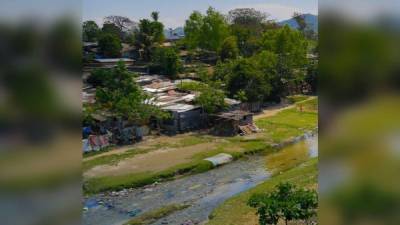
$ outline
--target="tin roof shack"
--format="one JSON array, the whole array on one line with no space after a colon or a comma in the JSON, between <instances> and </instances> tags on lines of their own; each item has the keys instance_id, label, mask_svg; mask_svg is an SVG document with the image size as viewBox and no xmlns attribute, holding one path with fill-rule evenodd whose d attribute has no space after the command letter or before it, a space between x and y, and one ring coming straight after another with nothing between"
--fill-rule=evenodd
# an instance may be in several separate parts
<instances>
[{"instance_id":1,"label":"tin roof shack","mask_svg":"<svg viewBox=\"0 0 400 225\"><path fill-rule=\"evenodd\" d=\"M161 122L161 128L165 130L169 134L174 134L192 130L200 128L202 124L203 112L201 107L193 105L179 103L163 107L161 108L171 113L171 118Z\"/></svg>"},{"instance_id":2,"label":"tin roof shack","mask_svg":"<svg viewBox=\"0 0 400 225\"><path fill-rule=\"evenodd\" d=\"M227 106L227 110L225 111L229 111L240 110L241 108L241 103L242 105L241 101L229 98L225 98L224 101Z\"/></svg>"},{"instance_id":3,"label":"tin roof shack","mask_svg":"<svg viewBox=\"0 0 400 225\"><path fill-rule=\"evenodd\" d=\"M243 126L252 125L253 123L253 114L249 112L240 110L236 110L234 111L226 112L216 115L214 119L213 120L214 126L211 132L213 135L222 136L234 136L240 133L241 131L240 127Z\"/></svg>"},{"instance_id":4,"label":"tin roof shack","mask_svg":"<svg viewBox=\"0 0 400 225\"><path fill-rule=\"evenodd\" d=\"M127 67L133 65L134 61L133 59L125 58L102 58L100 59L95 59L96 65L93 66L95 66L103 68L108 68L115 67L119 61L123 61Z\"/></svg>"}]
</instances>

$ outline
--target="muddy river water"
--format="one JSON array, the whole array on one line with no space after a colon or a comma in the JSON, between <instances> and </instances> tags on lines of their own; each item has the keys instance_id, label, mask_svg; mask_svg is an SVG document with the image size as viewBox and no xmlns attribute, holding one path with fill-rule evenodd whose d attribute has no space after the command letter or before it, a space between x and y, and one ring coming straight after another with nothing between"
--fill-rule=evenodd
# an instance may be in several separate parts
<instances>
[{"instance_id":1,"label":"muddy river water","mask_svg":"<svg viewBox=\"0 0 400 225\"><path fill-rule=\"evenodd\" d=\"M239 193L247 190L255 186L268 179L274 172L291 168L298 165L312 157L316 157L318 153L317 135L307 135L305 139L294 144L284 148L277 152L266 156L254 156L234 162L200 174L185 177L175 180L136 189L130 189L123 191L105 194L96 195L86 199L84 203L85 207L83 214L83 223L89 225L114 225L121 224L143 213L171 204L187 204L191 206L176 212L153 223L157 225L162 224L200 224L206 222L211 211L225 200Z\"/></svg>"}]
</instances>

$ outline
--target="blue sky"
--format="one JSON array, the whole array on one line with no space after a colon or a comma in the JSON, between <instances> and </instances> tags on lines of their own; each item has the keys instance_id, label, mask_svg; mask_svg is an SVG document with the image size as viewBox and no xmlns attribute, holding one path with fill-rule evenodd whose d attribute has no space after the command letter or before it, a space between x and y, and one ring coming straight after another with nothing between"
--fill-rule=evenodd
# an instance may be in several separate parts
<instances>
[{"instance_id":1,"label":"blue sky","mask_svg":"<svg viewBox=\"0 0 400 225\"><path fill-rule=\"evenodd\" d=\"M229 10L236 8L254 8L258 10L266 12L270 15L270 19L282 20L287 19L295 12L318 14L318 0L83 0L82 17L83 21L88 20L95 20L100 26L103 22L103 17L110 15L119 15L128 17L133 20L137 21L142 18L148 18L152 11L160 11L160 21L164 23L165 27L170 28L174 28L179 26L183 26L185 21L193 10L205 12L208 7L211 6L226 14Z\"/></svg>"}]
</instances>

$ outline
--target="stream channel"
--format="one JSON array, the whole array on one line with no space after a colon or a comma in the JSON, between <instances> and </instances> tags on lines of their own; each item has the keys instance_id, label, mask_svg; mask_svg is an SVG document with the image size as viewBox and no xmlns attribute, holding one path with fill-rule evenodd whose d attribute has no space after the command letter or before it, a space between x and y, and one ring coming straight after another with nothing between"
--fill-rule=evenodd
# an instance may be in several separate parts
<instances>
[{"instance_id":1,"label":"stream channel","mask_svg":"<svg viewBox=\"0 0 400 225\"><path fill-rule=\"evenodd\" d=\"M122 224L139 215L171 204L187 204L191 206L175 212L153 223L155 225L168 224L179 225L202 224L206 222L213 209L227 199L239 193L247 190L269 179L274 170L282 170L291 168L297 166L313 157L317 157L318 153L318 135L305 135L303 139L276 152L265 156L260 155L247 157L203 173L184 177L175 180L147 186L142 188L128 189L121 191L104 194L98 194L85 199L84 202L83 223L87 225L117 225Z\"/></svg>"}]
</instances>

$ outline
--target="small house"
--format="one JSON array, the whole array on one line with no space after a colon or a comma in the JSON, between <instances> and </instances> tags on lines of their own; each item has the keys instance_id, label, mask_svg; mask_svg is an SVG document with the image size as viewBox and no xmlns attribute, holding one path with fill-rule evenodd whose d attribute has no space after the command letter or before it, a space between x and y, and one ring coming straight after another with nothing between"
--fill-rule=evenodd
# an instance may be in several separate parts
<instances>
[{"instance_id":1,"label":"small house","mask_svg":"<svg viewBox=\"0 0 400 225\"><path fill-rule=\"evenodd\" d=\"M200 128L202 124L203 112L202 108L198 106L180 103L172 104L161 108L171 113L171 118L167 120L162 121L161 126L166 132L166 133L173 134L179 133L196 129Z\"/></svg>"},{"instance_id":2,"label":"small house","mask_svg":"<svg viewBox=\"0 0 400 225\"><path fill-rule=\"evenodd\" d=\"M105 68L115 67L118 63L119 61L123 61L127 67L133 65L134 61L133 59L125 58L100 58L102 59L97 59L93 60L99 65L97 66Z\"/></svg>"},{"instance_id":3,"label":"small house","mask_svg":"<svg viewBox=\"0 0 400 225\"><path fill-rule=\"evenodd\" d=\"M225 112L221 113L215 116L214 117L214 122L213 120L214 126L212 132L212 134L219 136L234 136L240 133L241 133L241 127L247 126L253 124L253 114L249 112L240 110L233 110L235 111Z\"/></svg>"}]
</instances>

